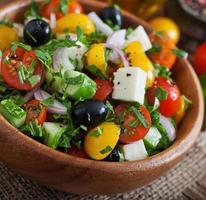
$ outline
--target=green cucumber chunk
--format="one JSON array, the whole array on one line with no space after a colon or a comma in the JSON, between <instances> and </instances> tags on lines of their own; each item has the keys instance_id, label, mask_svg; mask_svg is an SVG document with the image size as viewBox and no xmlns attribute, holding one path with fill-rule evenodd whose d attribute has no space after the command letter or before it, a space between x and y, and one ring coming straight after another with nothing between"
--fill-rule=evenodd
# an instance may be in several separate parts
<instances>
[{"instance_id":1,"label":"green cucumber chunk","mask_svg":"<svg viewBox=\"0 0 206 200\"><path fill-rule=\"evenodd\" d=\"M22 108L17 105L10 99L5 99L0 102L0 112L14 127L18 128L22 126L25 122L26 118L26 113Z\"/></svg>"},{"instance_id":2,"label":"green cucumber chunk","mask_svg":"<svg viewBox=\"0 0 206 200\"><path fill-rule=\"evenodd\" d=\"M153 127L151 127L147 134L144 138L143 140L146 147L146 149L155 149L160 141L162 137L160 132L159 132L157 128Z\"/></svg>"},{"instance_id":3,"label":"green cucumber chunk","mask_svg":"<svg viewBox=\"0 0 206 200\"><path fill-rule=\"evenodd\" d=\"M49 86L49 88L48 88L50 92L60 92L64 86L65 84L64 79L61 77L57 75L53 74L52 73L48 71L46 74L46 81Z\"/></svg>"},{"instance_id":4,"label":"green cucumber chunk","mask_svg":"<svg viewBox=\"0 0 206 200\"><path fill-rule=\"evenodd\" d=\"M67 85L65 92L66 92L68 96L75 100L84 99L90 99L95 95L96 91L96 83L86 75L86 74L75 71L73 71L69 70L65 72L65 81Z\"/></svg>"},{"instance_id":5,"label":"green cucumber chunk","mask_svg":"<svg viewBox=\"0 0 206 200\"><path fill-rule=\"evenodd\" d=\"M54 149L56 149L61 141L61 138L63 134L65 131L65 126L63 124L50 122L44 122L43 127L43 128L45 132L44 139L44 144L45 144L50 147Z\"/></svg>"}]
</instances>

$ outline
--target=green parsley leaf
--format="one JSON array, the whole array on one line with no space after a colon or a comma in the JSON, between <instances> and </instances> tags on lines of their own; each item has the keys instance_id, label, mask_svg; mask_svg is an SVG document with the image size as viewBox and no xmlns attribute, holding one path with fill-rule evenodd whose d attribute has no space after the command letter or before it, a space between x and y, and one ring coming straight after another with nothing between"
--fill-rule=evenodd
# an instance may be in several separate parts
<instances>
[{"instance_id":1,"label":"green parsley leaf","mask_svg":"<svg viewBox=\"0 0 206 200\"><path fill-rule=\"evenodd\" d=\"M112 24L114 23L110 20L106 20L106 24L114 30L112 31L116 31L120 30L120 26L116 24Z\"/></svg>"},{"instance_id":2,"label":"green parsley leaf","mask_svg":"<svg viewBox=\"0 0 206 200\"><path fill-rule=\"evenodd\" d=\"M182 58L187 59L188 55L188 53L183 50L179 49L174 49L172 50L173 54L174 54L178 57Z\"/></svg>"},{"instance_id":3,"label":"green parsley leaf","mask_svg":"<svg viewBox=\"0 0 206 200\"><path fill-rule=\"evenodd\" d=\"M139 124L139 120L137 119L133 121L130 121L128 124L128 126L129 126L133 128L137 127Z\"/></svg>"},{"instance_id":4,"label":"green parsley leaf","mask_svg":"<svg viewBox=\"0 0 206 200\"><path fill-rule=\"evenodd\" d=\"M24 83L27 79L27 70L25 66L25 65L22 64L19 68L18 72L18 76L21 83L21 84L25 84Z\"/></svg>"},{"instance_id":5,"label":"green parsley leaf","mask_svg":"<svg viewBox=\"0 0 206 200\"><path fill-rule=\"evenodd\" d=\"M35 53L38 58L42 63L43 65L49 69L50 69L50 68L52 64L52 58L50 54L49 53L42 50L38 50L40 49L36 50L35 49Z\"/></svg>"},{"instance_id":6,"label":"green parsley leaf","mask_svg":"<svg viewBox=\"0 0 206 200\"><path fill-rule=\"evenodd\" d=\"M0 61L2 57L2 53L3 54L1 50L0 51Z\"/></svg>"},{"instance_id":7,"label":"green parsley leaf","mask_svg":"<svg viewBox=\"0 0 206 200\"><path fill-rule=\"evenodd\" d=\"M145 118L140 112L139 109L134 106L132 106L128 109L132 111L133 111L135 115L142 125L146 128L148 128L148 126L149 128L148 123Z\"/></svg>"},{"instance_id":8,"label":"green parsley leaf","mask_svg":"<svg viewBox=\"0 0 206 200\"><path fill-rule=\"evenodd\" d=\"M41 78L39 75L34 75L29 78L28 79L29 82L32 87L36 85L36 84L40 82Z\"/></svg>"},{"instance_id":9,"label":"green parsley leaf","mask_svg":"<svg viewBox=\"0 0 206 200\"><path fill-rule=\"evenodd\" d=\"M11 44L11 48L12 52L15 52L17 47L19 47L27 51L31 51L32 49L33 48L29 45L27 45L21 42L14 42Z\"/></svg>"},{"instance_id":10,"label":"green parsley leaf","mask_svg":"<svg viewBox=\"0 0 206 200\"><path fill-rule=\"evenodd\" d=\"M97 128L89 132L89 136L96 137L98 137L102 135L103 134L103 130L105 129L98 127Z\"/></svg>"},{"instance_id":11,"label":"green parsley leaf","mask_svg":"<svg viewBox=\"0 0 206 200\"><path fill-rule=\"evenodd\" d=\"M158 77L159 76L160 77L164 77L170 79L172 73L171 72L167 67L159 65L160 64L154 64L155 72L155 76Z\"/></svg>"},{"instance_id":12,"label":"green parsley leaf","mask_svg":"<svg viewBox=\"0 0 206 200\"><path fill-rule=\"evenodd\" d=\"M54 95L51 96L45 99L40 101L40 103L47 107L52 106L54 103L54 99L55 101Z\"/></svg>"},{"instance_id":13,"label":"green parsley leaf","mask_svg":"<svg viewBox=\"0 0 206 200\"><path fill-rule=\"evenodd\" d=\"M13 23L12 22L8 20L7 16L5 16L5 18L4 16L2 20L0 20L0 26L3 25L5 25L11 28L13 28Z\"/></svg>"},{"instance_id":14,"label":"green parsley leaf","mask_svg":"<svg viewBox=\"0 0 206 200\"><path fill-rule=\"evenodd\" d=\"M182 97L185 103L186 111L191 103L192 105L192 101L189 99L184 95L182 95Z\"/></svg>"},{"instance_id":15,"label":"green parsley leaf","mask_svg":"<svg viewBox=\"0 0 206 200\"><path fill-rule=\"evenodd\" d=\"M101 155L102 153L103 155L108 153L112 151L113 150L112 147L108 145L108 146L100 151Z\"/></svg>"},{"instance_id":16,"label":"green parsley leaf","mask_svg":"<svg viewBox=\"0 0 206 200\"><path fill-rule=\"evenodd\" d=\"M85 131L89 130L88 129L86 126L82 125L80 125L80 128Z\"/></svg>"},{"instance_id":17,"label":"green parsley leaf","mask_svg":"<svg viewBox=\"0 0 206 200\"><path fill-rule=\"evenodd\" d=\"M39 11L39 7L35 0L32 0L31 6L30 9L27 10L24 14L25 18L27 18L31 17L37 19L41 19L41 17L39 13L41 13Z\"/></svg>"},{"instance_id":18,"label":"green parsley leaf","mask_svg":"<svg viewBox=\"0 0 206 200\"><path fill-rule=\"evenodd\" d=\"M82 27L77 26L76 31L77 37L77 41L81 42L82 43L86 46L89 47L90 45L89 41L87 37L83 32L81 28Z\"/></svg>"},{"instance_id":19,"label":"green parsley leaf","mask_svg":"<svg viewBox=\"0 0 206 200\"><path fill-rule=\"evenodd\" d=\"M60 0L60 6L59 10L65 15L67 15L68 11L68 0Z\"/></svg>"},{"instance_id":20,"label":"green parsley leaf","mask_svg":"<svg viewBox=\"0 0 206 200\"><path fill-rule=\"evenodd\" d=\"M7 55L4 60L4 63L8 65L9 65L9 61L10 59L8 55Z\"/></svg>"},{"instance_id":21,"label":"green parsley leaf","mask_svg":"<svg viewBox=\"0 0 206 200\"><path fill-rule=\"evenodd\" d=\"M150 113L152 121L152 124L155 126L159 124L160 116L159 112L156 110L154 111L153 111Z\"/></svg>"},{"instance_id":22,"label":"green parsley leaf","mask_svg":"<svg viewBox=\"0 0 206 200\"><path fill-rule=\"evenodd\" d=\"M63 134L61 138L61 140L58 146L58 147L62 148L67 149L71 147L69 138L64 134Z\"/></svg>"},{"instance_id":23,"label":"green parsley leaf","mask_svg":"<svg viewBox=\"0 0 206 200\"><path fill-rule=\"evenodd\" d=\"M75 141L76 140L72 140L72 142L80 151L82 148L82 141L81 140Z\"/></svg>"},{"instance_id":24,"label":"green parsley leaf","mask_svg":"<svg viewBox=\"0 0 206 200\"><path fill-rule=\"evenodd\" d=\"M154 44L152 48L146 51L147 54L151 54L158 53L162 51L162 46L159 44Z\"/></svg>"},{"instance_id":25,"label":"green parsley leaf","mask_svg":"<svg viewBox=\"0 0 206 200\"><path fill-rule=\"evenodd\" d=\"M89 70L92 74L97 75L95 76L102 78L100 79L106 80L107 79L104 74L99 70L101 69L98 69L98 67L94 65L90 65L86 67L88 71Z\"/></svg>"},{"instance_id":26,"label":"green parsley leaf","mask_svg":"<svg viewBox=\"0 0 206 200\"><path fill-rule=\"evenodd\" d=\"M20 129L22 132L29 132L33 137L42 138L44 134L43 129L43 127L39 125L38 125L37 121L34 121L30 122L24 126Z\"/></svg>"},{"instance_id":27,"label":"green parsley leaf","mask_svg":"<svg viewBox=\"0 0 206 200\"><path fill-rule=\"evenodd\" d=\"M168 96L168 92L163 88L159 86L159 88L158 86L155 90L154 96L158 98L159 102L160 101L166 100Z\"/></svg>"}]
</instances>

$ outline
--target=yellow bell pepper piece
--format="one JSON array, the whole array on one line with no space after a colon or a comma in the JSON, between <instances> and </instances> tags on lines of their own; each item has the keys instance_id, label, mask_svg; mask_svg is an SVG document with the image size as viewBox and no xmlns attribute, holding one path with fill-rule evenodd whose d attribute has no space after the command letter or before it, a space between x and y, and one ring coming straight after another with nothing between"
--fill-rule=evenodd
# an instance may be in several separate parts
<instances>
[{"instance_id":1,"label":"yellow bell pepper piece","mask_svg":"<svg viewBox=\"0 0 206 200\"><path fill-rule=\"evenodd\" d=\"M19 39L17 31L15 28L12 28L5 25L0 25L0 50L3 50L9 47L12 42L20 41L19 40Z\"/></svg>"},{"instance_id":2,"label":"yellow bell pepper piece","mask_svg":"<svg viewBox=\"0 0 206 200\"><path fill-rule=\"evenodd\" d=\"M67 30L72 33L76 33L76 28L79 26L85 34L90 34L95 31L95 27L91 20L85 15L83 14L79 14L71 13L61 18L57 21L55 29L53 31L56 33L64 33L66 29Z\"/></svg>"},{"instance_id":3,"label":"yellow bell pepper piece","mask_svg":"<svg viewBox=\"0 0 206 200\"><path fill-rule=\"evenodd\" d=\"M96 160L101 160L107 157L112 151L115 147L119 139L120 129L121 128L117 125L113 123L109 122L105 122L93 129L86 135L84 143L84 148L89 157Z\"/></svg>"},{"instance_id":4,"label":"yellow bell pepper piece","mask_svg":"<svg viewBox=\"0 0 206 200\"><path fill-rule=\"evenodd\" d=\"M128 46L125 50L125 52L128 56L128 58L130 62L133 67L139 67L145 71L146 71L148 75L147 78L147 87L151 87L153 85L154 79L154 68L151 62L147 56L144 52L144 51L140 42L133 42L128 45Z\"/></svg>"},{"instance_id":5,"label":"yellow bell pepper piece","mask_svg":"<svg viewBox=\"0 0 206 200\"><path fill-rule=\"evenodd\" d=\"M185 114L186 108L186 104L183 96L181 96L181 103L179 109L174 118L174 119L177 125L178 124L179 124L183 118Z\"/></svg>"},{"instance_id":6,"label":"yellow bell pepper piece","mask_svg":"<svg viewBox=\"0 0 206 200\"><path fill-rule=\"evenodd\" d=\"M87 68L86 66L86 68L92 72L91 66L96 66L101 72L104 76L107 76L108 70L108 68L107 63L105 57L105 49L106 51L105 44L100 43L102 44L94 44L88 51L86 55Z\"/></svg>"}]
</instances>

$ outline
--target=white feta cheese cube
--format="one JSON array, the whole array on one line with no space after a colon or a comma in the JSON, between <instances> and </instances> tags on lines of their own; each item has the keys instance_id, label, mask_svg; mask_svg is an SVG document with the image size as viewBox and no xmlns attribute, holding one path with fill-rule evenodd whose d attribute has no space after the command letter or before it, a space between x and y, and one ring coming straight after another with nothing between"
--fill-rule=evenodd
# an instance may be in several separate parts
<instances>
[{"instance_id":1,"label":"white feta cheese cube","mask_svg":"<svg viewBox=\"0 0 206 200\"><path fill-rule=\"evenodd\" d=\"M145 89L147 77L147 73L140 68L138 67L127 67L125 68L121 68L115 73L114 74L114 84L112 98L118 100L126 101L131 102L138 102L141 104L145 103L144 102L145 93Z\"/></svg>"},{"instance_id":2,"label":"white feta cheese cube","mask_svg":"<svg viewBox=\"0 0 206 200\"><path fill-rule=\"evenodd\" d=\"M123 145L121 148L123 154L126 160L131 161L139 160L144 159L148 157L148 154L145 147L143 140L139 140L135 142L130 144Z\"/></svg>"},{"instance_id":3,"label":"white feta cheese cube","mask_svg":"<svg viewBox=\"0 0 206 200\"><path fill-rule=\"evenodd\" d=\"M143 27L141 25L137 27L133 32L129 34L125 43L125 47L129 45L132 42L137 41L141 43L144 50L145 51L146 51L152 48L152 45L148 36L148 35Z\"/></svg>"}]
</instances>

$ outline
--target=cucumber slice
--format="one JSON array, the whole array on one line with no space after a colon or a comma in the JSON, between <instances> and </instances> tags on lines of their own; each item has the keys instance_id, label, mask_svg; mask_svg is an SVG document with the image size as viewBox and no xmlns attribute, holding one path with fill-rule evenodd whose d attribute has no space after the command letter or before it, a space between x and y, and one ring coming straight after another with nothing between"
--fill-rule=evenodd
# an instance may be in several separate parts
<instances>
[{"instance_id":1,"label":"cucumber slice","mask_svg":"<svg viewBox=\"0 0 206 200\"><path fill-rule=\"evenodd\" d=\"M135 142L130 144L123 145L121 148L121 150L126 160L131 161L139 160L144 159L148 157L148 154L145 147L143 140L139 140Z\"/></svg>"},{"instance_id":2,"label":"cucumber slice","mask_svg":"<svg viewBox=\"0 0 206 200\"><path fill-rule=\"evenodd\" d=\"M151 127L149 131L146 136L145 136L143 140L145 145L147 149L155 149L160 141L162 137L160 133L157 128L153 127Z\"/></svg>"},{"instance_id":3,"label":"cucumber slice","mask_svg":"<svg viewBox=\"0 0 206 200\"><path fill-rule=\"evenodd\" d=\"M18 128L22 126L25 122L26 118L26 113L22 108L17 105L10 99L7 99L0 102L0 112L14 127Z\"/></svg>"},{"instance_id":4,"label":"cucumber slice","mask_svg":"<svg viewBox=\"0 0 206 200\"><path fill-rule=\"evenodd\" d=\"M95 95L96 91L96 83L86 75L83 73L82 73L75 71L74 71L69 70L65 72L65 78L66 82L68 82L65 92L67 93L69 97L73 98L74 100L85 99L90 99Z\"/></svg>"},{"instance_id":5,"label":"cucumber slice","mask_svg":"<svg viewBox=\"0 0 206 200\"><path fill-rule=\"evenodd\" d=\"M43 127L45 132L44 143L48 146L54 149L56 149L58 146L61 140L62 135L65 131L65 129L64 125L59 123L45 122L43 125Z\"/></svg>"},{"instance_id":6,"label":"cucumber slice","mask_svg":"<svg viewBox=\"0 0 206 200\"><path fill-rule=\"evenodd\" d=\"M65 83L64 79L59 76L55 75L54 76L51 72L47 72L46 75L46 79L47 83L50 87L48 88L50 92L60 92L64 86L65 84Z\"/></svg>"}]
</instances>

